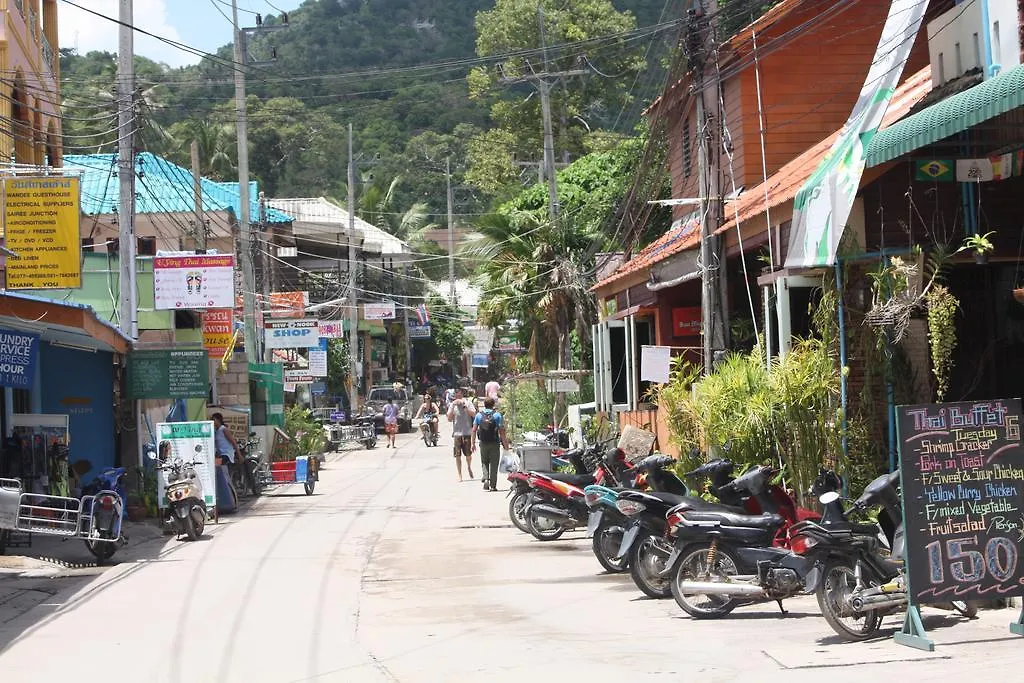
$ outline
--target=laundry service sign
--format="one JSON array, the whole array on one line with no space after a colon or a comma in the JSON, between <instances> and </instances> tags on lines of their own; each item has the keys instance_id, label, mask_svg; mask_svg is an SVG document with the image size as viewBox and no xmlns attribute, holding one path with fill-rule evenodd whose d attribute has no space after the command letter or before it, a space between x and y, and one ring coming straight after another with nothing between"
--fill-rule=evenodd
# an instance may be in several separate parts
<instances>
[{"instance_id":1,"label":"laundry service sign","mask_svg":"<svg viewBox=\"0 0 1024 683\"><path fill-rule=\"evenodd\" d=\"M266 348L271 349L319 348L319 321L315 318L305 318L303 319L270 319L265 322L265 334Z\"/></svg>"},{"instance_id":2,"label":"laundry service sign","mask_svg":"<svg viewBox=\"0 0 1024 683\"><path fill-rule=\"evenodd\" d=\"M33 386L39 350L39 335L0 329L0 386L25 389L29 389Z\"/></svg>"}]
</instances>

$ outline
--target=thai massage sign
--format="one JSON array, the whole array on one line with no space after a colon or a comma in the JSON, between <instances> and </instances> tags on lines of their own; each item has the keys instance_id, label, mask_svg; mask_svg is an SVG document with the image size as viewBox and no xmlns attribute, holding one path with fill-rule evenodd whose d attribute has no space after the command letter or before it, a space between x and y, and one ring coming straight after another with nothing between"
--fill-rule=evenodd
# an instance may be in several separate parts
<instances>
[{"instance_id":1,"label":"thai massage sign","mask_svg":"<svg viewBox=\"0 0 1024 683\"><path fill-rule=\"evenodd\" d=\"M154 259L154 307L159 310L176 310L218 308L231 308L234 303L234 272L232 255L174 253L174 255L157 255Z\"/></svg>"},{"instance_id":2,"label":"thai massage sign","mask_svg":"<svg viewBox=\"0 0 1024 683\"><path fill-rule=\"evenodd\" d=\"M81 245L79 233L80 187L79 177L11 177L4 181L5 203L4 216L6 247L18 255L7 258L7 288L14 289L81 288Z\"/></svg>"},{"instance_id":3,"label":"thai massage sign","mask_svg":"<svg viewBox=\"0 0 1024 683\"><path fill-rule=\"evenodd\" d=\"M959 599L995 598L1024 595L1024 563L1019 556L1024 534L1024 451L1021 447L1021 400L1012 399L897 407L908 562L909 595L914 602L931 603Z\"/></svg>"},{"instance_id":4,"label":"thai massage sign","mask_svg":"<svg viewBox=\"0 0 1024 683\"><path fill-rule=\"evenodd\" d=\"M27 389L31 389L34 383L35 374L39 351L39 336L0 328L0 386Z\"/></svg>"}]
</instances>

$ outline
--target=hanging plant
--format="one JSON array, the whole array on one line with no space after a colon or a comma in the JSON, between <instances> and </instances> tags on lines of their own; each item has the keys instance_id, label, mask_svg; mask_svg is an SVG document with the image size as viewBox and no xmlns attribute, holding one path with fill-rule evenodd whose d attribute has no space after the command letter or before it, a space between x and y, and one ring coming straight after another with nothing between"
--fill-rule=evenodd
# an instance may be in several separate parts
<instances>
[{"instance_id":1,"label":"hanging plant","mask_svg":"<svg viewBox=\"0 0 1024 683\"><path fill-rule=\"evenodd\" d=\"M937 402L942 402L948 392L953 363L953 353L957 344L955 324L955 317L959 307L958 299L944 286L936 285L927 293L928 327L928 336L931 353L932 369L936 383L935 390Z\"/></svg>"},{"instance_id":2,"label":"hanging plant","mask_svg":"<svg viewBox=\"0 0 1024 683\"><path fill-rule=\"evenodd\" d=\"M987 263L989 255L994 251L994 246L990 239L995 233L993 230L983 235L979 234L971 235L967 237L959 251L969 250L974 253L975 260L979 265Z\"/></svg>"}]
</instances>

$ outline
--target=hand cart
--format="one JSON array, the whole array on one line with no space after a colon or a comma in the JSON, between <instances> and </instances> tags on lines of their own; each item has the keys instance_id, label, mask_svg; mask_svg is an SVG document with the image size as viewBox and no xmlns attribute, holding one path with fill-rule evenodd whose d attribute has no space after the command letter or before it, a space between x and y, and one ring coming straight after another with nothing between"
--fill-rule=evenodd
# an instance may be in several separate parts
<instances>
[{"instance_id":1,"label":"hand cart","mask_svg":"<svg viewBox=\"0 0 1024 683\"><path fill-rule=\"evenodd\" d=\"M319 478L319 462L316 457L306 456L300 456L291 461L274 462L261 466L261 485L267 487L299 483L303 484L306 495L312 495L315 485Z\"/></svg>"},{"instance_id":2,"label":"hand cart","mask_svg":"<svg viewBox=\"0 0 1024 683\"><path fill-rule=\"evenodd\" d=\"M377 442L376 430L372 419L363 419L354 424L341 424L333 423L324 425L325 434L332 450L339 451L343 445L361 444L367 450L374 448Z\"/></svg>"},{"instance_id":3,"label":"hand cart","mask_svg":"<svg viewBox=\"0 0 1024 683\"><path fill-rule=\"evenodd\" d=\"M12 532L57 536L82 539L98 560L109 559L126 540L121 529L123 518L122 512L123 502L117 492L106 490L79 498L25 492L19 479L0 478L0 555L4 552L11 539ZM101 529L95 524L97 500L109 507L106 511L111 523L109 529Z\"/></svg>"}]
</instances>

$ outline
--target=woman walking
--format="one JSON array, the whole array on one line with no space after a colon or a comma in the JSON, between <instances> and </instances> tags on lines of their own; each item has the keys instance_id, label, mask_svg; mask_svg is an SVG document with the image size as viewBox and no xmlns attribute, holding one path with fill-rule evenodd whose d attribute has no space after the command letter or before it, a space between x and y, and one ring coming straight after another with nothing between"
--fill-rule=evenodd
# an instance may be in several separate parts
<instances>
[{"instance_id":1,"label":"woman walking","mask_svg":"<svg viewBox=\"0 0 1024 683\"><path fill-rule=\"evenodd\" d=\"M393 398L389 397L386 404L383 408L384 426L387 442L387 448L396 448L396 436L398 429L398 408L394 405Z\"/></svg>"}]
</instances>

